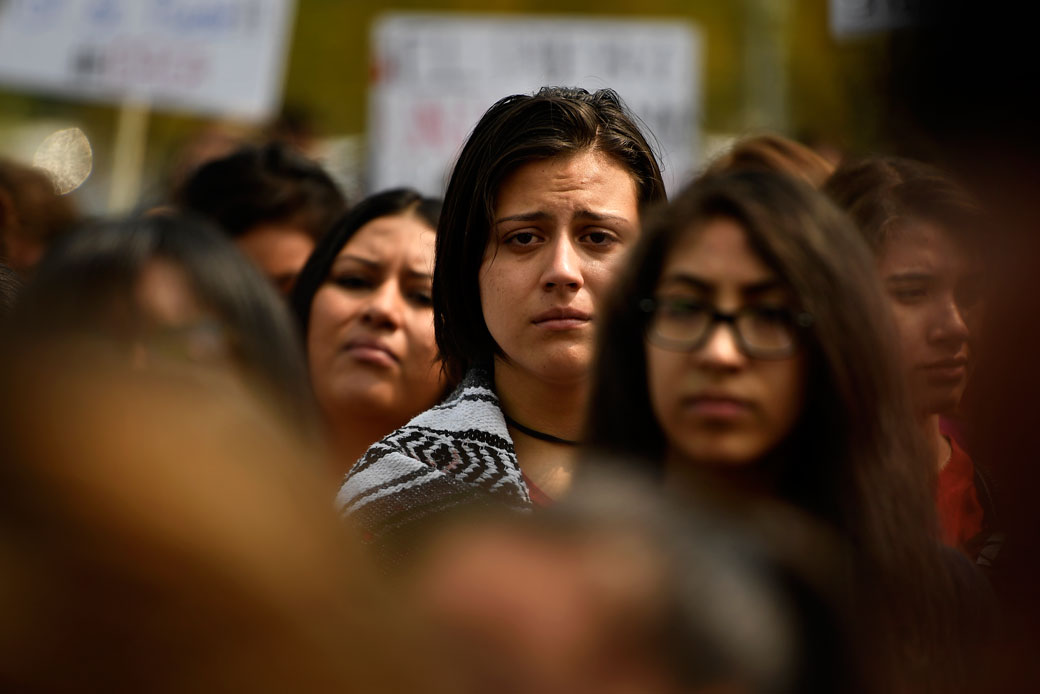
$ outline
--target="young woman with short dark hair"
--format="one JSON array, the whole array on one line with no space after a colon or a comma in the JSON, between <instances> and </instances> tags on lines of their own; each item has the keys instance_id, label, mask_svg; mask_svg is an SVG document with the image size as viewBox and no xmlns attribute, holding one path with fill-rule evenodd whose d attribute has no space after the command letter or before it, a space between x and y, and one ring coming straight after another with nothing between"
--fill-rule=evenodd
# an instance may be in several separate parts
<instances>
[{"instance_id":1,"label":"young woman with short dark hair","mask_svg":"<svg viewBox=\"0 0 1040 694\"><path fill-rule=\"evenodd\" d=\"M340 503L374 536L413 528L432 515L473 497L489 495L511 506L544 503L565 491L573 473L588 394L589 372L600 305L625 254L638 238L642 207L666 197L655 154L633 118L613 91L545 88L533 96L517 95L500 100L483 116L463 148L449 182L438 229L433 294L437 342L448 376L462 383L447 400L374 445L350 472L340 494Z\"/></svg>"}]
</instances>

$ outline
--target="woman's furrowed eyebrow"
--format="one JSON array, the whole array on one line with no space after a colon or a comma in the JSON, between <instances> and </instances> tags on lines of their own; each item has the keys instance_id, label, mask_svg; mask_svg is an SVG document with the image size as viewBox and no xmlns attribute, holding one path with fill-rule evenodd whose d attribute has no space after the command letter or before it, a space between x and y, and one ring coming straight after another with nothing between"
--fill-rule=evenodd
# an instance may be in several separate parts
<instances>
[{"instance_id":1,"label":"woman's furrowed eyebrow","mask_svg":"<svg viewBox=\"0 0 1040 694\"><path fill-rule=\"evenodd\" d=\"M535 211L502 217L495 220L494 225L510 222L524 222L543 221L552 217L547 212L541 211Z\"/></svg>"},{"instance_id":2,"label":"woman's furrowed eyebrow","mask_svg":"<svg viewBox=\"0 0 1040 694\"><path fill-rule=\"evenodd\" d=\"M340 255L335 260L333 264L334 269L345 262L352 262L360 264L368 268L375 269L379 268L381 264L377 261L359 256L353 255Z\"/></svg>"},{"instance_id":3,"label":"woman's furrowed eyebrow","mask_svg":"<svg viewBox=\"0 0 1040 694\"><path fill-rule=\"evenodd\" d=\"M597 212L585 209L574 212L573 219L581 219L601 222L612 221L627 224L632 223L630 219L619 215Z\"/></svg>"},{"instance_id":4,"label":"woman's furrowed eyebrow","mask_svg":"<svg viewBox=\"0 0 1040 694\"><path fill-rule=\"evenodd\" d=\"M417 270L409 268L406 268L405 273L409 278L423 280L428 280L432 281L433 276L430 272L423 270Z\"/></svg>"},{"instance_id":5,"label":"woman's furrowed eyebrow","mask_svg":"<svg viewBox=\"0 0 1040 694\"><path fill-rule=\"evenodd\" d=\"M601 213L586 209L575 210L571 218L600 222L609 221L628 224L632 221L622 216L605 213ZM503 217L496 219L494 223L496 225L509 222L528 222L543 221L553 218L550 213L543 211L535 211L531 212L523 213Z\"/></svg>"}]
</instances>

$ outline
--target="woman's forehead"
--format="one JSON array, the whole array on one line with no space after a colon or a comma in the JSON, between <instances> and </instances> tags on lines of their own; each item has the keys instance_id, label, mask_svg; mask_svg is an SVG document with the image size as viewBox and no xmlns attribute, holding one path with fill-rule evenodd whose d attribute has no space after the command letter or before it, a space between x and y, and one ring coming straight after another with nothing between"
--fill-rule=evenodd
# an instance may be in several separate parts
<instances>
[{"instance_id":1,"label":"woman's forehead","mask_svg":"<svg viewBox=\"0 0 1040 694\"><path fill-rule=\"evenodd\" d=\"M758 284L779 279L776 274L753 248L744 228L734 220L726 218L716 218L685 232L666 256L661 277L662 282L676 275L692 275L709 284L728 284L747 285Z\"/></svg>"},{"instance_id":2,"label":"woman's forehead","mask_svg":"<svg viewBox=\"0 0 1040 694\"><path fill-rule=\"evenodd\" d=\"M343 247L337 256L337 260L348 257L355 256L383 263L398 259L402 259L405 263L429 265L433 258L436 233L427 223L412 215L395 215L376 218L362 226Z\"/></svg>"}]
</instances>

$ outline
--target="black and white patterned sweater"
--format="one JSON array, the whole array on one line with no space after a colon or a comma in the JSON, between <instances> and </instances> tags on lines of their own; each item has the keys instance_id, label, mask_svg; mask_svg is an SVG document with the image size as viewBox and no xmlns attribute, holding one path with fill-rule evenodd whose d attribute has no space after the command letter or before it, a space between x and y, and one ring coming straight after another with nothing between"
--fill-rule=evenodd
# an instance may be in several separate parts
<instances>
[{"instance_id":1,"label":"black and white patterned sweater","mask_svg":"<svg viewBox=\"0 0 1040 694\"><path fill-rule=\"evenodd\" d=\"M377 544L395 536L418 528L424 521L464 505L491 503L519 509L530 508L531 501L489 372L479 367L470 370L452 394L440 404L418 415L405 425L371 446L349 472L337 496L337 505Z\"/></svg>"}]
</instances>

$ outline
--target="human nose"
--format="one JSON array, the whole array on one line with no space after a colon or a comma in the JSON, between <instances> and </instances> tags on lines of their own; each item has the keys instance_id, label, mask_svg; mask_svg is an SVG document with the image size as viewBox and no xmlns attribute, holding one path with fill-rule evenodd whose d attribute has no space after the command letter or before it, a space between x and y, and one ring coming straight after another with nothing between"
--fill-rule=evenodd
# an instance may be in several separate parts
<instances>
[{"instance_id":1,"label":"human nose","mask_svg":"<svg viewBox=\"0 0 1040 694\"><path fill-rule=\"evenodd\" d=\"M580 289L584 284L579 251L575 249L569 237L561 237L549 248L550 254L544 272L542 280L543 287L547 290L552 290L558 287L565 287L575 290Z\"/></svg>"},{"instance_id":2,"label":"human nose","mask_svg":"<svg viewBox=\"0 0 1040 694\"><path fill-rule=\"evenodd\" d=\"M746 358L738 344L733 325L728 323L717 322L708 328L709 332L703 345L694 352L694 356L703 367L718 370L737 370L746 364Z\"/></svg>"},{"instance_id":3,"label":"human nose","mask_svg":"<svg viewBox=\"0 0 1040 694\"><path fill-rule=\"evenodd\" d=\"M941 311L932 327L930 337L933 342L940 343L959 343L966 342L970 336L970 331L966 318L954 298L950 297L943 304Z\"/></svg>"},{"instance_id":4,"label":"human nose","mask_svg":"<svg viewBox=\"0 0 1040 694\"><path fill-rule=\"evenodd\" d=\"M384 282L372 292L362 310L362 321L366 324L376 328L393 330L401 326L402 319L401 313L404 300L399 288L392 282Z\"/></svg>"}]
</instances>

